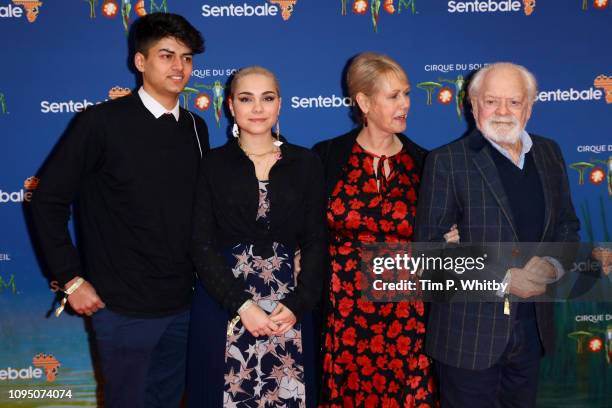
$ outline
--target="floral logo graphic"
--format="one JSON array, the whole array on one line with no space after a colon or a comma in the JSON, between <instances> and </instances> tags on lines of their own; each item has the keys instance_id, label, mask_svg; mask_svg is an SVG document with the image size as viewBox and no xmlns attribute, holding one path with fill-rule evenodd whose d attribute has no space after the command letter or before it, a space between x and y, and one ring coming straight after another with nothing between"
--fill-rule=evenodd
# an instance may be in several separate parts
<instances>
[{"instance_id":1,"label":"floral logo graphic","mask_svg":"<svg viewBox=\"0 0 612 408\"><path fill-rule=\"evenodd\" d=\"M185 109L189 109L190 102L190 98L192 95L196 95L194 105L197 110L205 111L209 109L211 102L211 98L203 89L212 91L213 95L212 101L214 109L217 127L220 127L221 114L224 98L224 88L220 81L216 80L212 85L199 84L195 84L192 86L185 87L181 95L182 96L183 106Z\"/></svg>"},{"instance_id":2,"label":"floral logo graphic","mask_svg":"<svg viewBox=\"0 0 612 408\"><path fill-rule=\"evenodd\" d=\"M604 170L598 167L595 168L594 167L590 173L589 180L589 181L595 185L598 185L604 182L605 178L605 174Z\"/></svg>"},{"instance_id":3,"label":"floral logo graphic","mask_svg":"<svg viewBox=\"0 0 612 408\"><path fill-rule=\"evenodd\" d=\"M7 106L6 99L5 95L2 93L0 93L0 114L7 114L8 112Z\"/></svg>"},{"instance_id":4,"label":"floral logo graphic","mask_svg":"<svg viewBox=\"0 0 612 408\"><path fill-rule=\"evenodd\" d=\"M353 0L352 3L351 9L354 14L361 15L365 15L369 9L371 16L373 27L376 33L378 30L378 25L381 6L385 12L389 14L401 14L401 11L408 10L413 14L417 13L415 4L416 0L391 0L370 0L370 4L367 0ZM347 15L347 2L351 0L341 0L342 6L342 14L343 16Z\"/></svg>"},{"instance_id":5,"label":"floral logo graphic","mask_svg":"<svg viewBox=\"0 0 612 408\"><path fill-rule=\"evenodd\" d=\"M33 359L33 365L38 368L42 368L45 372L47 379L47 381L51 382L55 381L59 368L61 365L59 361L50 354L38 353Z\"/></svg>"},{"instance_id":6,"label":"floral logo graphic","mask_svg":"<svg viewBox=\"0 0 612 408\"><path fill-rule=\"evenodd\" d=\"M436 101L443 105L450 105L454 99L456 111L460 121L462 119L463 105L463 101L465 97L465 88L464 90L465 80L463 75L459 74L456 78L452 79L444 78L440 78L436 81L427 81L416 84L417 88L424 90L427 95L426 105L432 105L433 94L437 89ZM444 86L443 83L448 83L453 85L453 89L449 86Z\"/></svg>"},{"instance_id":7,"label":"floral logo graphic","mask_svg":"<svg viewBox=\"0 0 612 408\"><path fill-rule=\"evenodd\" d=\"M102 11L104 16L110 18L114 18L117 14L119 10L119 8L118 4L114 1L110 0L106 0L103 5L102 7ZM91 2L95 2L97 0L88 0ZM93 16L95 19L95 14Z\"/></svg>"},{"instance_id":8,"label":"floral logo graphic","mask_svg":"<svg viewBox=\"0 0 612 408\"><path fill-rule=\"evenodd\" d=\"M281 9L282 14L281 14L284 21L287 21L291 16L294 9L295 4L297 3L297 0L270 0L271 5L272 4L279 5Z\"/></svg>"},{"instance_id":9,"label":"floral logo graphic","mask_svg":"<svg viewBox=\"0 0 612 408\"><path fill-rule=\"evenodd\" d=\"M612 155L607 160L591 159L590 162L577 162L569 165L570 168L577 171L579 176L578 183L580 185L585 185L585 172L589 171L588 181L597 186L607 180L608 195L612 201ZM596 167L595 163L603 164L605 166L606 170L600 167Z\"/></svg>"},{"instance_id":10,"label":"floral logo graphic","mask_svg":"<svg viewBox=\"0 0 612 408\"><path fill-rule=\"evenodd\" d=\"M593 8L600 10L607 8L610 2L609 0L593 0ZM588 0L582 0L582 10L584 11L588 10Z\"/></svg>"},{"instance_id":11,"label":"floral logo graphic","mask_svg":"<svg viewBox=\"0 0 612 408\"><path fill-rule=\"evenodd\" d=\"M147 14L145 0L136 0L134 6L132 6L132 0L103 0L101 7L102 15L108 18L116 18L120 11L121 15L121 19L126 35L127 35L132 17L132 10L134 11L135 17L141 17ZM167 0L158 0L159 4L154 0L149 0L149 12L168 12ZM89 6L89 19L96 19L96 7L99 3L99 0L84 0Z\"/></svg>"},{"instance_id":12,"label":"floral logo graphic","mask_svg":"<svg viewBox=\"0 0 612 408\"><path fill-rule=\"evenodd\" d=\"M586 350L592 353L596 354L603 351L603 357L606 361L608 365L612 364L612 325L609 325L605 330L603 329L596 328L589 331L577 331L569 333L568 337L573 339L577 342L576 353L581 354L585 353L585 342L586 344ZM604 341L601 336L605 336L605 344Z\"/></svg>"},{"instance_id":13,"label":"floral logo graphic","mask_svg":"<svg viewBox=\"0 0 612 408\"><path fill-rule=\"evenodd\" d=\"M602 89L605 91L607 105L612 103L612 76L607 76L602 74L596 77L594 81L594 87Z\"/></svg>"},{"instance_id":14,"label":"floral logo graphic","mask_svg":"<svg viewBox=\"0 0 612 408\"><path fill-rule=\"evenodd\" d=\"M113 100L132 94L131 89L118 86L114 86L109 90L108 95L109 99Z\"/></svg>"},{"instance_id":15,"label":"floral logo graphic","mask_svg":"<svg viewBox=\"0 0 612 408\"><path fill-rule=\"evenodd\" d=\"M39 8L44 4L40 1L36 0L12 0L13 4L23 7L26 11L26 17L29 23L34 23L37 19L39 12Z\"/></svg>"},{"instance_id":16,"label":"floral logo graphic","mask_svg":"<svg viewBox=\"0 0 612 408\"><path fill-rule=\"evenodd\" d=\"M202 93L197 96L195 100L195 107L203 111L208 110L209 106L210 108L210 102L211 104L210 98L206 93Z\"/></svg>"}]
</instances>

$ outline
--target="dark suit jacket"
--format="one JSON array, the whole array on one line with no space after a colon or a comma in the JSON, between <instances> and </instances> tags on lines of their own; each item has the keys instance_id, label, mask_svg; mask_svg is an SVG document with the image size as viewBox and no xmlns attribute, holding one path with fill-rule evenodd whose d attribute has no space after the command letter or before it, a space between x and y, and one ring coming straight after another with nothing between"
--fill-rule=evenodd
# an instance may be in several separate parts
<instances>
[{"instance_id":1,"label":"dark suit jacket","mask_svg":"<svg viewBox=\"0 0 612 408\"><path fill-rule=\"evenodd\" d=\"M474 130L466 137L431 152L427 159L422 180L417 215L416 242L443 241L443 236L453 224L457 224L462 242L519 242L509 202L501 182L499 174L491 156L491 145L478 130ZM426 340L426 351L435 359L449 365L470 369L484 369L494 364L504 351L510 336L517 305L513 302L510 316L503 315L503 303L435 303L431 305ZM532 152L541 181L545 200L545 218L541 242L578 242L579 223L572 205L565 165L560 149L555 141L531 134L533 142ZM536 303L536 311L540 336L546 352L551 351L554 344L553 309L551 303Z\"/></svg>"}]
</instances>

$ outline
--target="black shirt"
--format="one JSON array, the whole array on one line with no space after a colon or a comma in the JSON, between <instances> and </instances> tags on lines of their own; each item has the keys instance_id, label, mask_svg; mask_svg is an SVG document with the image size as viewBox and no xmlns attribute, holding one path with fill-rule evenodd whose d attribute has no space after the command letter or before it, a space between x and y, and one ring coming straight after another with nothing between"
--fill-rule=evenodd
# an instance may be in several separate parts
<instances>
[{"instance_id":1,"label":"black shirt","mask_svg":"<svg viewBox=\"0 0 612 408\"><path fill-rule=\"evenodd\" d=\"M284 142L281 148L282 156L270 170L267 189L270 202L270 224L269 229L256 221L259 198L258 182L254 165L240 148L236 140L230 140L227 144L208 153L202 163L194 213L193 256L199 278L209 294L231 314L235 314L237 310L251 295L245 291L244 281L235 278L222 252L237 243L252 243L262 248L271 247L273 242L279 242L290 248L299 248L301 252L301 269L296 289L281 302L297 315L311 309L319 301L324 273L327 269L327 254L325 212L325 192L322 165L314 153L304 148Z\"/></svg>"},{"instance_id":2,"label":"black shirt","mask_svg":"<svg viewBox=\"0 0 612 408\"><path fill-rule=\"evenodd\" d=\"M189 306L194 278L194 269L189 257L192 207L200 160L200 154L194 128L194 118L202 148L208 150L208 135L206 125L202 119L181 108L178 122L168 114L157 119L143 105L138 95L132 95L92 107L78 116L45 164L40 174L40 183L31 203L32 216L42 249L51 272L62 286L77 275L85 275L110 309L122 314L140 317L149 317L173 314ZM80 248L84 258L84 266L70 237L67 226L71 203L76 200L78 204L78 226L81 233Z\"/></svg>"}]
</instances>

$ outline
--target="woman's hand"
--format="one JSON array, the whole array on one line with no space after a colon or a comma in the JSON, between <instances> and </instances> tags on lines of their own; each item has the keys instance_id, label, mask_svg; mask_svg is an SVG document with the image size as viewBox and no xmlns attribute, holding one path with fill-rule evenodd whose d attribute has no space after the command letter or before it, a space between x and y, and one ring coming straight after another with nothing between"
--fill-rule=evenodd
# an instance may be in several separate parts
<instances>
[{"instance_id":1,"label":"woman's hand","mask_svg":"<svg viewBox=\"0 0 612 408\"><path fill-rule=\"evenodd\" d=\"M275 308L270 315L271 320L275 323L279 325L279 328L272 334L276 336L285 334L289 330L290 330L297 321L296 317L292 311L281 303L279 302Z\"/></svg>"},{"instance_id":2,"label":"woman's hand","mask_svg":"<svg viewBox=\"0 0 612 408\"><path fill-rule=\"evenodd\" d=\"M264 335L269 336L275 334L275 332L279 330L279 325L273 322L266 312L260 308L257 304L253 304L241 312L240 313L240 318L243 325L255 338Z\"/></svg>"},{"instance_id":3,"label":"woman's hand","mask_svg":"<svg viewBox=\"0 0 612 408\"><path fill-rule=\"evenodd\" d=\"M447 244L448 243L453 243L458 244L460 241L460 237L458 229L456 224L453 224L448 232L443 236Z\"/></svg>"}]
</instances>

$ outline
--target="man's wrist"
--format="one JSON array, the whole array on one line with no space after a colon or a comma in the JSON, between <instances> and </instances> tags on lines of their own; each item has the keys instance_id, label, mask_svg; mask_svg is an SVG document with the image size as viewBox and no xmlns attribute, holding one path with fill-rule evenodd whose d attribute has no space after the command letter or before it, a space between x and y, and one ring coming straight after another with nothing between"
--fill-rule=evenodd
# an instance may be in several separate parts
<instances>
[{"instance_id":1,"label":"man's wrist","mask_svg":"<svg viewBox=\"0 0 612 408\"><path fill-rule=\"evenodd\" d=\"M78 276L75 276L64 284L63 290L64 292L80 279L83 277L76 275Z\"/></svg>"},{"instance_id":2,"label":"man's wrist","mask_svg":"<svg viewBox=\"0 0 612 408\"><path fill-rule=\"evenodd\" d=\"M559 280L564 276L565 272L565 270L561 263L556 259L552 257L548 256L544 256L543 259L551 264L554 270L554 277L552 277L552 281L549 283L553 283Z\"/></svg>"},{"instance_id":3,"label":"man's wrist","mask_svg":"<svg viewBox=\"0 0 612 408\"><path fill-rule=\"evenodd\" d=\"M64 290L64 292L66 295L66 297L70 295L76 291L85 281L83 278L79 277L71 284L71 285Z\"/></svg>"}]
</instances>

